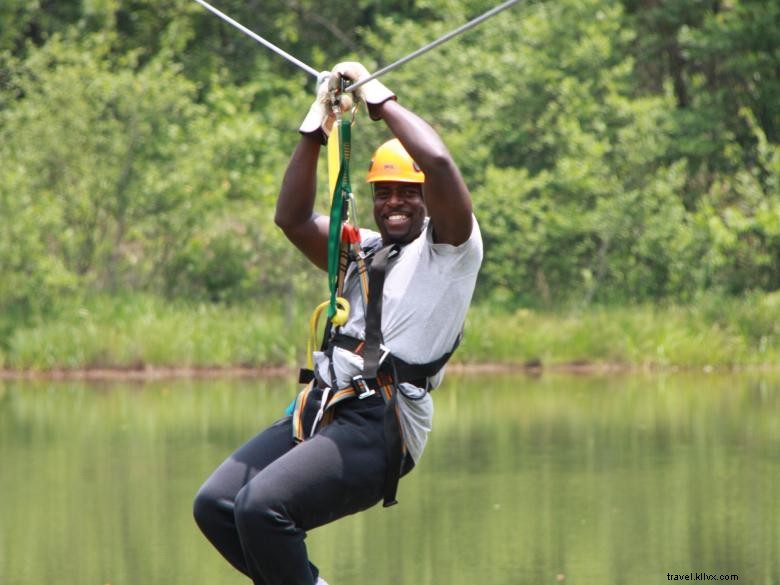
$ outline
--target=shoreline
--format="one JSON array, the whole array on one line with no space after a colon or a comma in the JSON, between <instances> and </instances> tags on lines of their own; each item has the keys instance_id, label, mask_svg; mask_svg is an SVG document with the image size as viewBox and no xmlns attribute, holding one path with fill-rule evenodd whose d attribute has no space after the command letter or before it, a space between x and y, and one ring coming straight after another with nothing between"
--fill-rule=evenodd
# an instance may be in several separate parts
<instances>
[{"instance_id":1,"label":"shoreline","mask_svg":"<svg viewBox=\"0 0 780 585\"><path fill-rule=\"evenodd\" d=\"M295 376L297 367L269 366L183 367L162 367L152 366L130 367L92 367L67 369L31 370L0 369L0 381L33 380L58 381L136 381L140 382L175 379L264 378ZM709 373L734 373L739 372L780 373L780 364L684 366L677 365L604 363L579 361L546 365L535 363L531 364L513 363L453 363L446 366L448 373L462 375L520 374L536 377L546 374L558 374L583 376L598 375L680 373L690 372Z\"/></svg>"}]
</instances>

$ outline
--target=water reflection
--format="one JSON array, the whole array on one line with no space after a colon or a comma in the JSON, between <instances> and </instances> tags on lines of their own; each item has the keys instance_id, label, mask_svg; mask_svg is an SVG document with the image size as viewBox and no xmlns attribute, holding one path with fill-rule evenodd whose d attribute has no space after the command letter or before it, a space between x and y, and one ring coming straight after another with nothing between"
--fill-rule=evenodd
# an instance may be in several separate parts
<instances>
[{"instance_id":1,"label":"water reflection","mask_svg":"<svg viewBox=\"0 0 780 585\"><path fill-rule=\"evenodd\" d=\"M776 487L780 478L780 380L770 376L674 375L594 377L452 376L437 394L434 434L420 466L400 484L400 505L386 510L380 507L312 533L308 539L313 556L332 585L534 584L545 583L653 584L667 581L667 573L737 574L742 583L780 584L780 510ZM191 498L200 483L229 451L279 415L295 390L286 379L154 382L143 385L111 384L4 382L0 392L0 583L14 585L44 584L182 585L247 583L213 552L191 522Z\"/></svg>"}]
</instances>

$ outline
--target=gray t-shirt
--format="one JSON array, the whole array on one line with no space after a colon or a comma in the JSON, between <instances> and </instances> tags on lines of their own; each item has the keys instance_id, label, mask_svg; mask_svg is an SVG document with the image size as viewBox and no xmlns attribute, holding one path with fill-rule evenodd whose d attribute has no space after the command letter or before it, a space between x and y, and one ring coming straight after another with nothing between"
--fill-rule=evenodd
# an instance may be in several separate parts
<instances>
[{"instance_id":1,"label":"gray t-shirt","mask_svg":"<svg viewBox=\"0 0 780 585\"><path fill-rule=\"evenodd\" d=\"M428 363L450 351L462 329L475 286L482 259L482 241L478 223L474 217L471 237L459 246L433 242L432 227L427 220L420 236L402 248L398 256L389 261L383 292L382 319L383 344L396 356L409 363ZM432 399L428 393L409 384L402 384L399 404L402 431L410 454L415 461L419 461L430 429L433 412ZM361 339L365 339L365 310L358 280L348 272L343 293L351 305L348 321L340 330L344 334ZM332 356L339 389L348 386L353 376L362 372L362 358L338 347ZM380 234L369 230L361 230L364 248L379 242ZM324 379L329 379L327 359L315 353L316 368ZM436 387L444 376L442 372L429 380L429 387Z\"/></svg>"},{"instance_id":2,"label":"gray t-shirt","mask_svg":"<svg viewBox=\"0 0 780 585\"><path fill-rule=\"evenodd\" d=\"M460 246L433 243L432 228L428 221L420 236L402 248L398 258L390 261L384 286L382 313L382 332L384 343L394 355L409 363L426 363L438 358L451 349L461 330L470 303L482 257L482 243L478 224L474 219L471 237ZM344 292L353 307L349 320L342 329L344 334L363 339L365 326L364 313L358 278L348 279ZM363 240L367 246L380 238L379 234L363 229Z\"/></svg>"}]
</instances>

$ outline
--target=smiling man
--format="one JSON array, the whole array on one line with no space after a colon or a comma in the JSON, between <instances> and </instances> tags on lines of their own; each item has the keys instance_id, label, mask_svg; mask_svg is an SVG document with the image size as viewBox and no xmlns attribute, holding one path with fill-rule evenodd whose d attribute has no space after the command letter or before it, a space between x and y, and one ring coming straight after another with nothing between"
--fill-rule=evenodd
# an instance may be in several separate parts
<instances>
[{"instance_id":1,"label":"smiling man","mask_svg":"<svg viewBox=\"0 0 780 585\"><path fill-rule=\"evenodd\" d=\"M394 139L382 145L375 153L370 164L367 180L373 187L374 209L374 218L382 236L382 242L386 244L392 243L405 244L417 237L422 231L426 215L426 210L422 190L425 177L421 170L407 153L398 139Z\"/></svg>"},{"instance_id":2,"label":"smiling man","mask_svg":"<svg viewBox=\"0 0 780 585\"><path fill-rule=\"evenodd\" d=\"M195 517L204 534L232 564L259 585L309 585L325 583L309 559L304 540L307 531L337 519L368 508L383 500L386 507L394 503L398 481L420 460L431 426L434 405L430 392L441 383L444 364L458 344L482 259L482 241L468 190L451 155L434 129L417 115L400 105L386 86L373 79L360 89L373 120L382 120L395 138L378 147L372 159L367 179L373 188L374 217L379 231L361 230L361 260L369 265L368 301L364 302L358 261L352 262L346 274L343 293L352 307L344 325L334 328L321 351L315 352L313 380L296 399L294 412L254 437L224 462L204 484L195 500ZM326 271L329 218L314 212L317 161L333 121L323 84L300 129L302 136L289 162L278 200L275 219L290 241L316 265ZM356 82L368 76L366 69L357 63L341 63L330 73Z\"/></svg>"}]
</instances>

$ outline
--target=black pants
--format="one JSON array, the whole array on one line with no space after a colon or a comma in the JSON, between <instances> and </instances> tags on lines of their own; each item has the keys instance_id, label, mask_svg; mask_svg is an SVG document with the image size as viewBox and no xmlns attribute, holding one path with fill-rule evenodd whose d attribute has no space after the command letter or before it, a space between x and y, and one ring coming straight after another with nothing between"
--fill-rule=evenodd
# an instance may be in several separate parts
<instances>
[{"instance_id":1,"label":"black pants","mask_svg":"<svg viewBox=\"0 0 780 585\"><path fill-rule=\"evenodd\" d=\"M292 440L291 417L284 418L250 440L219 466L198 492L194 504L195 519L207 538L234 567L251 578L255 585L312 585L317 580L318 570L309 562L305 542L306 531L350 514L369 508L382 499L386 465L383 423L384 403L377 395L363 400L352 399L337 405L333 421L304 442L296 444Z\"/></svg>"}]
</instances>

